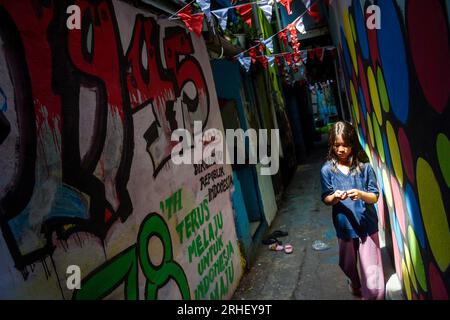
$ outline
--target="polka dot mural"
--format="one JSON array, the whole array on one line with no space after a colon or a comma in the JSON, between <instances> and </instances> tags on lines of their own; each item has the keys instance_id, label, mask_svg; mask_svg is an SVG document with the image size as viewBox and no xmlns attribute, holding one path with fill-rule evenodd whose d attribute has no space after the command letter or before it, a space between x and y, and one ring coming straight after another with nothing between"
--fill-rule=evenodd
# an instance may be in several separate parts
<instances>
[{"instance_id":1,"label":"polka dot mural","mask_svg":"<svg viewBox=\"0 0 450 320\"><path fill-rule=\"evenodd\" d=\"M418 287L415 275L414 273L412 261L410 253L408 248L405 243L404 245L404 249L406 264L406 268L413 287L416 292L418 291Z\"/></svg>"},{"instance_id":2,"label":"polka dot mural","mask_svg":"<svg viewBox=\"0 0 450 320\"><path fill-rule=\"evenodd\" d=\"M410 185L408 184L405 189L405 194L406 206L408 214L409 220L415 233L419 240L421 247L425 249L425 234L421 214L417 200L414 191Z\"/></svg>"},{"instance_id":3,"label":"polka dot mural","mask_svg":"<svg viewBox=\"0 0 450 320\"><path fill-rule=\"evenodd\" d=\"M365 103L363 92L361 88L359 90L359 98L361 102L361 111L363 115L364 119L365 121L367 117L367 112L366 101Z\"/></svg>"},{"instance_id":4,"label":"polka dot mural","mask_svg":"<svg viewBox=\"0 0 450 320\"><path fill-rule=\"evenodd\" d=\"M394 171L397 179L400 185L402 186L403 184L403 172L401 158L396 136L393 128L390 122L388 120L386 123L386 130L389 148Z\"/></svg>"},{"instance_id":5,"label":"polka dot mural","mask_svg":"<svg viewBox=\"0 0 450 320\"><path fill-rule=\"evenodd\" d=\"M362 127L358 127L358 131L357 132L361 146L364 150L366 146L366 144L363 132L362 131Z\"/></svg>"},{"instance_id":6,"label":"polka dot mural","mask_svg":"<svg viewBox=\"0 0 450 320\"><path fill-rule=\"evenodd\" d=\"M383 131L382 138L383 148L385 155L386 165L387 165L389 170L393 173L392 171L393 165L392 167L392 162L390 152L388 145L386 134Z\"/></svg>"},{"instance_id":7,"label":"polka dot mural","mask_svg":"<svg viewBox=\"0 0 450 320\"><path fill-rule=\"evenodd\" d=\"M448 105L450 93L450 59L449 34L447 28L447 20L444 9L440 0L428 0L425 6L420 1L410 1L407 10L407 16L408 30L410 34L409 41L411 48L411 53L414 63L418 79L427 100L436 112L442 113ZM433 18L427 19L427 23L423 23L423 16Z\"/></svg>"},{"instance_id":8,"label":"polka dot mural","mask_svg":"<svg viewBox=\"0 0 450 320\"><path fill-rule=\"evenodd\" d=\"M364 151L368 156L369 160L370 163L373 168L373 161L371 157L370 156L370 151L369 144L365 144Z\"/></svg>"},{"instance_id":9,"label":"polka dot mural","mask_svg":"<svg viewBox=\"0 0 450 320\"><path fill-rule=\"evenodd\" d=\"M430 285L432 293L432 298L438 300L447 300L449 299L448 292L446 288L445 284L441 277L439 272L435 266L431 262L428 271L429 276L430 274Z\"/></svg>"},{"instance_id":10,"label":"polka dot mural","mask_svg":"<svg viewBox=\"0 0 450 320\"><path fill-rule=\"evenodd\" d=\"M370 66L367 70L367 74L370 91L371 100L374 108L375 114L379 124L381 125L383 123L382 120L381 105L378 93L377 85L375 80L375 76L374 75L371 67Z\"/></svg>"},{"instance_id":11,"label":"polka dot mural","mask_svg":"<svg viewBox=\"0 0 450 320\"><path fill-rule=\"evenodd\" d=\"M375 136L376 146L376 148L380 157L382 161L382 162L386 162L385 157L383 142L381 134L380 127L376 118L375 113L374 112L372 115L372 123Z\"/></svg>"},{"instance_id":12,"label":"polka dot mural","mask_svg":"<svg viewBox=\"0 0 450 320\"><path fill-rule=\"evenodd\" d=\"M406 297L409 299L407 300L411 300L412 296L411 291L411 287L410 280L408 272L404 259L403 258L401 264L402 268L402 272L404 284L404 288L406 292Z\"/></svg>"},{"instance_id":13,"label":"polka dot mural","mask_svg":"<svg viewBox=\"0 0 450 320\"><path fill-rule=\"evenodd\" d=\"M394 213L392 216L392 223L393 231L395 235L397 246L398 250L403 253L403 238L400 229L397 216L394 211Z\"/></svg>"},{"instance_id":14,"label":"polka dot mural","mask_svg":"<svg viewBox=\"0 0 450 320\"><path fill-rule=\"evenodd\" d=\"M377 162L375 161L376 157L374 152L373 151L372 158L373 162L378 164L373 168L376 170L377 175L377 179L380 185L382 191L384 192L384 187L382 174L381 169Z\"/></svg>"},{"instance_id":15,"label":"polka dot mural","mask_svg":"<svg viewBox=\"0 0 450 320\"><path fill-rule=\"evenodd\" d=\"M370 59L372 63L372 66L375 67L380 64L379 52L378 45L377 37L377 33L376 29L368 29L366 28L368 39L370 54ZM368 15L366 12L366 17L367 19Z\"/></svg>"},{"instance_id":16,"label":"polka dot mural","mask_svg":"<svg viewBox=\"0 0 450 320\"><path fill-rule=\"evenodd\" d=\"M406 236L406 225L404 212L403 201L400 191L400 189L396 179L392 176L391 177L391 184L392 192L395 208L395 212L396 212L400 228L403 236Z\"/></svg>"},{"instance_id":17,"label":"polka dot mural","mask_svg":"<svg viewBox=\"0 0 450 320\"><path fill-rule=\"evenodd\" d=\"M380 228L391 228L383 233L393 241L385 241L395 260L395 269L403 284L404 296L410 299L448 299L450 290L450 229L449 225L450 203L450 112L448 107L450 103L450 62L449 29L450 5L448 1L431 0L426 2L418 1L402 1L402 7L396 0L385 0L376 2L382 12L381 29L369 30L364 24L365 20L364 9L370 2L351 0L336 3L333 7L336 11L338 25L329 27L338 31L331 34L338 34L345 78L351 99L352 110L359 137L377 175L379 186L382 191L377 205L378 213L392 223L380 223Z\"/></svg>"},{"instance_id":18,"label":"polka dot mural","mask_svg":"<svg viewBox=\"0 0 450 320\"><path fill-rule=\"evenodd\" d=\"M442 174L448 187L450 187L450 160L449 162L450 156L450 144L448 139L444 134L440 133L438 136L436 146L437 154Z\"/></svg>"},{"instance_id":19,"label":"polka dot mural","mask_svg":"<svg viewBox=\"0 0 450 320\"><path fill-rule=\"evenodd\" d=\"M419 245L413 229L410 224L408 228L408 240L410 248L411 259L415 274L420 285L423 290L426 291L427 287L425 269L423 263L422 257L421 257Z\"/></svg>"},{"instance_id":20,"label":"polka dot mural","mask_svg":"<svg viewBox=\"0 0 450 320\"><path fill-rule=\"evenodd\" d=\"M377 31L378 39L379 51L388 94L393 112L397 119L402 123L406 123L409 112L409 70L407 64L405 45L401 27L401 20L398 16L394 1L390 0L379 1L380 10L383 15L383 27Z\"/></svg>"},{"instance_id":21,"label":"polka dot mural","mask_svg":"<svg viewBox=\"0 0 450 320\"><path fill-rule=\"evenodd\" d=\"M389 112L389 99L388 99L386 86L385 84L383 75L381 70L378 66L377 71L377 81L381 103L382 107L385 112Z\"/></svg>"},{"instance_id":22,"label":"polka dot mural","mask_svg":"<svg viewBox=\"0 0 450 320\"><path fill-rule=\"evenodd\" d=\"M417 162L417 184L419 196L419 201L425 228L431 249L438 265L441 271L445 272L449 265L450 259L450 238L441 236L447 234L448 236L449 228L448 221L439 185L432 169L428 162L421 158L419 158Z\"/></svg>"},{"instance_id":23,"label":"polka dot mural","mask_svg":"<svg viewBox=\"0 0 450 320\"><path fill-rule=\"evenodd\" d=\"M366 74L364 70L363 60L359 56L358 58L358 68L360 71L359 77L360 81L360 91L361 103L363 103L363 101L366 107L367 111L371 112L370 95L369 90L369 86L368 86Z\"/></svg>"},{"instance_id":24,"label":"polka dot mural","mask_svg":"<svg viewBox=\"0 0 450 320\"><path fill-rule=\"evenodd\" d=\"M340 34L341 34L342 44L342 51L343 53L346 70L348 75L351 75L352 73L352 63L350 55L350 51L347 43L343 29L341 29Z\"/></svg>"},{"instance_id":25,"label":"polka dot mural","mask_svg":"<svg viewBox=\"0 0 450 320\"><path fill-rule=\"evenodd\" d=\"M370 58L369 57L369 47L366 32L366 26L365 19L363 14L363 10L359 2L355 2L353 13L354 14L357 33L356 37L359 43L361 49L362 57L366 59Z\"/></svg>"},{"instance_id":26,"label":"polka dot mural","mask_svg":"<svg viewBox=\"0 0 450 320\"><path fill-rule=\"evenodd\" d=\"M369 136L369 140L371 144L372 147L375 146L375 141L373 128L372 123L371 117L369 116L367 116L367 124Z\"/></svg>"},{"instance_id":27,"label":"polka dot mural","mask_svg":"<svg viewBox=\"0 0 450 320\"><path fill-rule=\"evenodd\" d=\"M406 175L411 182L414 183L415 179L414 174L414 168L412 159L412 155L409 141L403 128L400 128L398 132L398 142L400 150L401 158L402 163L405 169Z\"/></svg>"},{"instance_id":28,"label":"polka dot mural","mask_svg":"<svg viewBox=\"0 0 450 320\"><path fill-rule=\"evenodd\" d=\"M391 188L390 183L387 172L384 168L382 171L382 175L384 190L384 195L386 198L388 206L392 208L393 206L393 200Z\"/></svg>"},{"instance_id":29,"label":"polka dot mural","mask_svg":"<svg viewBox=\"0 0 450 320\"><path fill-rule=\"evenodd\" d=\"M347 44L350 54L352 64L356 74L358 73L356 59L355 43L353 34L355 33L353 32L352 31L351 24L348 10L345 10L344 15L344 25L343 25L345 36L347 40Z\"/></svg>"},{"instance_id":30,"label":"polka dot mural","mask_svg":"<svg viewBox=\"0 0 450 320\"><path fill-rule=\"evenodd\" d=\"M393 247L394 257L394 261L395 269L400 281L402 281L403 273L402 274L401 258L401 254L399 250L399 246L395 244L397 244L397 240L394 231L391 231L392 239L393 243L394 243Z\"/></svg>"},{"instance_id":31,"label":"polka dot mural","mask_svg":"<svg viewBox=\"0 0 450 320\"><path fill-rule=\"evenodd\" d=\"M380 222L379 224L384 231L386 225L385 222L385 215L384 202L384 198L382 195L378 197L377 206L378 213ZM378 185L379 190L381 190L381 187L379 182Z\"/></svg>"},{"instance_id":32,"label":"polka dot mural","mask_svg":"<svg viewBox=\"0 0 450 320\"><path fill-rule=\"evenodd\" d=\"M352 101L353 111L356 116L356 119L358 123L360 122L359 113L358 100L356 94L355 89L352 82L351 81L349 86L350 88L351 97Z\"/></svg>"}]
</instances>

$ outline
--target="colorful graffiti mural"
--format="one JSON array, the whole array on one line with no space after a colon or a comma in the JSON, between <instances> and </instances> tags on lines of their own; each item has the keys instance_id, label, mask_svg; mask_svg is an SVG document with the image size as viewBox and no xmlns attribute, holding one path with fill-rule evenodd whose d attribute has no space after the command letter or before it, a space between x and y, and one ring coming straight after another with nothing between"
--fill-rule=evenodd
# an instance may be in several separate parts
<instances>
[{"instance_id":1,"label":"colorful graffiti mural","mask_svg":"<svg viewBox=\"0 0 450 320\"><path fill-rule=\"evenodd\" d=\"M121 298L134 299L179 298L220 299L231 295L241 273L230 195L231 181L228 188L211 196L198 179L193 165L174 166L169 160L172 147L171 132L182 127L193 133L193 121L202 121L204 127L223 128L207 52L202 40L175 23L157 19L147 12L120 1L20 1L0 0L0 146L2 175L0 179L0 222L2 234L0 241L0 298ZM83 274L82 288L74 293L65 288L65 272L67 265L79 265ZM81 29L68 30L66 8L74 3L81 8ZM231 168L225 165L215 165L204 172L219 171L230 178ZM178 231L184 220L185 234ZM196 215L208 211L208 218ZM37 266L41 262L44 272Z\"/></svg>"},{"instance_id":2,"label":"colorful graffiti mural","mask_svg":"<svg viewBox=\"0 0 450 320\"><path fill-rule=\"evenodd\" d=\"M448 141L450 117L449 103L450 87L450 57L448 11L448 2L435 0L425 2L384 0L375 2L381 9L381 28L372 30L366 28L366 8L373 2L354 0L334 2L333 9L337 17L340 49L353 118L358 127L360 141L378 173L378 180L384 196L379 199L378 206L381 224L385 225L385 215L390 218L391 231L396 271L403 283L405 296L409 299L448 299L450 290L449 264L450 260L450 249L449 215L450 209L449 173L450 146Z\"/></svg>"}]
</instances>

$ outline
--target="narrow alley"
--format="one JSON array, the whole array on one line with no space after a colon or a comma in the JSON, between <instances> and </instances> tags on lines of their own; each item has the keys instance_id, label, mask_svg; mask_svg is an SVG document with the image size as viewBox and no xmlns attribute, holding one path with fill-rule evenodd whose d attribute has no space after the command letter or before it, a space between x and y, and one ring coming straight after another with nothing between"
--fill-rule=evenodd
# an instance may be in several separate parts
<instances>
[{"instance_id":1,"label":"narrow alley","mask_svg":"<svg viewBox=\"0 0 450 320\"><path fill-rule=\"evenodd\" d=\"M376 300L449 300L450 288L450 1L435 0L0 0L0 300L187 300L238 301L261 300Z\"/></svg>"}]
</instances>

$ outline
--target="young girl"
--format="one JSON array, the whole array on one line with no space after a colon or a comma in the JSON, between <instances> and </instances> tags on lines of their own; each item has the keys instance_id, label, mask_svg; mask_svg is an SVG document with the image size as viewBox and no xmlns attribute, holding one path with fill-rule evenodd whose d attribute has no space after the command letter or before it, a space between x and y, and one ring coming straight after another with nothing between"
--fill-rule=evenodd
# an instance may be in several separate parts
<instances>
[{"instance_id":1,"label":"young girl","mask_svg":"<svg viewBox=\"0 0 450 320\"><path fill-rule=\"evenodd\" d=\"M327 205L332 206L333 223L337 234L339 245L339 265L349 280L349 288L354 295L362 296L363 299L384 299L384 278L378 232L378 219L376 210L374 206L378 199L379 192L374 171L360 145L357 136L355 128L350 123L341 121L332 126L329 136L329 148L327 161L321 169L322 201ZM360 276L358 272L358 259L360 266Z\"/></svg>"}]
</instances>

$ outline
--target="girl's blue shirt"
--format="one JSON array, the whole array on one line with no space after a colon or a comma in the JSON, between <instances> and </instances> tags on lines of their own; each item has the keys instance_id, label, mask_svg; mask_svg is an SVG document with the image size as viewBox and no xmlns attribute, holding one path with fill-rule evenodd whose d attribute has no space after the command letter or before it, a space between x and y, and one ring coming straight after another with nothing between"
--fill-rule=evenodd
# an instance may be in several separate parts
<instances>
[{"instance_id":1,"label":"girl's blue shirt","mask_svg":"<svg viewBox=\"0 0 450 320\"><path fill-rule=\"evenodd\" d=\"M352 200L348 198L339 202L333 206L332 212L333 218L333 223L336 230L337 237L341 239L348 239L368 236L378 231L378 219L376 209L374 204L368 204L361 200ZM364 163L359 174L355 171L348 174L345 174L336 168L336 172L332 171L333 165L329 160L323 166L321 170L322 202L326 196L333 194L336 190L347 191L351 189L356 189L376 194L378 196L379 192L375 173L370 163Z\"/></svg>"}]
</instances>

